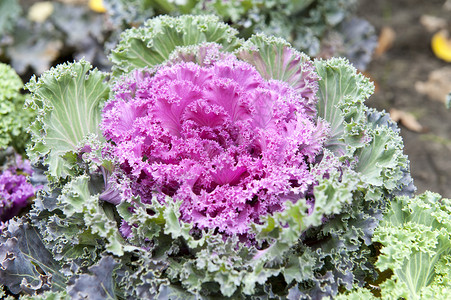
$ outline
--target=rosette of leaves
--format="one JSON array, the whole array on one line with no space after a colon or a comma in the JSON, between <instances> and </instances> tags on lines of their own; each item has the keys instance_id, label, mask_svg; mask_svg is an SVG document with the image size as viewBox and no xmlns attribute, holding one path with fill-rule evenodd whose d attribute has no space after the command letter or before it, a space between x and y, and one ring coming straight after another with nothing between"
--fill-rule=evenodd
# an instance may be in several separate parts
<instances>
[{"instance_id":1,"label":"rosette of leaves","mask_svg":"<svg viewBox=\"0 0 451 300\"><path fill-rule=\"evenodd\" d=\"M111 22L122 28L143 23L148 17L164 14L178 15L183 14L213 14L219 16L222 20L238 30L240 38L248 38L255 33L263 33L281 37L288 41L297 49L306 53L311 56L322 57L345 56L359 69L364 69L371 59L372 53L377 44L377 39L374 29L367 21L353 16L357 4L357 0L280 0L272 1L252 0L248 1L234 0L229 1L213 0L183 0L179 1L167 0L154 1L138 0L129 1L121 0L105 0L104 2Z\"/></svg>"},{"instance_id":2,"label":"rosette of leaves","mask_svg":"<svg viewBox=\"0 0 451 300\"><path fill-rule=\"evenodd\" d=\"M26 144L30 141L30 136L26 131L26 129L29 125L34 117L34 113L30 109L24 108L25 96L20 93L23 87L22 80L9 65L0 63L0 149L5 149L9 146L13 146L18 153L24 153Z\"/></svg>"},{"instance_id":3,"label":"rosette of leaves","mask_svg":"<svg viewBox=\"0 0 451 300\"><path fill-rule=\"evenodd\" d=\"M414 188L408 171L409 166L396 125L386 115L366 107L363 102L372 93L373 85L344 59L312 60L281 39L258 34L246 40L237 37L237 31L214 16L163 16L147 21L143 27L127 30L109 58L114 66L110 76L95 69L86 61L62 64L26 84L32 96L30 105L37 110L38 116L32 126L33 144L28 150L30 158L47 166L48 190L39 194L29 216L11 223L0 241L0 282L13 293L29 293L35 298L141 298L146 299L281 298L294 299L331 297L364 284L366 279L375 276L373 234L389 201L397 195L411 195ZM41 246L23 250L30 243Z\"/></svg>"}]
</instances>

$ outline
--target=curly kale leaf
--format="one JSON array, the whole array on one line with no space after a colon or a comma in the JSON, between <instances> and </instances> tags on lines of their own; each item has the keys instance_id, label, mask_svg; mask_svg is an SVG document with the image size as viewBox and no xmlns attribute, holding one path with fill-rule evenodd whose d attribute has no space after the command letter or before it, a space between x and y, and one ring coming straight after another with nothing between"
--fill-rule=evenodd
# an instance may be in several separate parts
<instances>
[{"instance_id":1,"label":"curly kale leaf","mask_svg":"<svg viewBox=\"0 0 451 300\"><path fill-rule=\"evenodd\" d=\"M401 196L394 198L386 209L384 217L380 225L375 231L373 241L381 244L376 265L380 272L380 278L370 284L368 288L356 288L350 292L342 295L337 299L360 299L364 294L367 299L377 299L376 296L380 296L385 299L448 299L451 294L451 243L450 200L443 198L438 194L429 191L412 198Z\"/></svg>"},{"instance_id":2,"label":"curly kale leaf","mask_svg":"<svg viewBox=\"0 0 451 300\"><path fill-rule=\"evenodd\" d=\"M413 198L399 197L392 201L381 225L375 232L374 241L382 244L381 254L375 265L382 271L389 269L393 272L393 276L381 284L382 295L388 297L403 297L409 299L427 299L433 295L437 300L450 295L451 273L451 201L431 192L427 192Z\"/></svg>"},{"instance_id":3,"label":"curly kale leaf","mask_svg":"<svg viewBox=\"0 0 451 300\"><path fill-rule=\"evenodd\" d=\"M13 146L18 153L23 153L25 149L25 146L29 140L29 135L26 131L26 129L32 121L34 117L34 115L30 109L24 109L25 97L20 92L23 87L23 84L20 78L10 66L0 63L0 149L6 148L9 146Z\"/></svg>"}]
</instances>

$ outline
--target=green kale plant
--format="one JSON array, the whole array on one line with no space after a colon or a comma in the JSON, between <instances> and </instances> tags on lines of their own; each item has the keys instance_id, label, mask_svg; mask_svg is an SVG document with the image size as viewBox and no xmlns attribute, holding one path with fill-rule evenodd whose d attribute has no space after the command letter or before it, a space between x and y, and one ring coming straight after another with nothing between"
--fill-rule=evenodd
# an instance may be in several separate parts
<instances>
[{"instance_id":1,"label":"green kale plant","mask_svg":"<svg viewBox=\"0 0 451 300\"><path fill-rule=\"evenodd\" d=\"M24 108L25 97L21 92L23 85L22 81L13 69L8 65L0 63L0 149L4 150L10 146L14 147L15 151L23 154L26 145L30 140L30 135L28 134L26 129L31 123L34 118L34 113L29 109Z\"/></svg>"}]
</instances>

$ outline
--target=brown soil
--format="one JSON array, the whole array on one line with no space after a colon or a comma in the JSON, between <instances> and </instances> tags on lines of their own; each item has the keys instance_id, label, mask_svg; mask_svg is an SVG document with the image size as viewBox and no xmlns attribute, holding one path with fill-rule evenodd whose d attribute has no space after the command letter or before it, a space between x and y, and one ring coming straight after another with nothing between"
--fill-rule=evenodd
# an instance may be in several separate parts
<instances>
[{"instance_id":1,"label":"brown soil","mask_svg":"<svg viewBox=\"0 0 451 300\"><path fill-rule=\"evenodd\" d=\"M420 133L409 130L405 127L400 126L405 146L405 152L408 156L411 164L411 171L418 194L427 190L440 193L445 197L451 198L451 110L446 109L444 103L431 100L428 96L418 93L415 88L415 83L419 81L426 82L430 72L451 65L435 57L430 47L430 43L433 33L427 31L420 21L421 16L428 15L445 18L451 26L451 11L446 11L443 6L446 0L360 0L358 15L369 21L376 29L379 34L384 26L388 26L395 31L396 37L392 47L379 57L373 59L366 71L375 82L377 87L376 93L367 101L367 105L382 110L388 111L393 108L412 113L421 125L425 127L425 131ZM451 90L451 82L448 90Z\"/></svg>"}]
</instances>

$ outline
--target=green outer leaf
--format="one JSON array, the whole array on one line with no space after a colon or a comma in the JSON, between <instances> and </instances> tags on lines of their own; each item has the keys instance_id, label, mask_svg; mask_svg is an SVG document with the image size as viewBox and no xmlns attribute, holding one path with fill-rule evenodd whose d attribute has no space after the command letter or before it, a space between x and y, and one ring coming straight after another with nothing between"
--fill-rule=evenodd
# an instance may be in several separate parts
<instances>
[{"instance_id":1,"label":"green outer leaf","mask_svg":"<svg viewBox=\"0 0 451 300\"><path fill-rule=\"evenodd\" d=\"M396 189L403 189L408 182L401 182L409 167L409 162L403 152L403 142L397 129L390 125L390 121L384 122L384 113L379 114L368 108L362 103L373 92L373 86L366 77L358 73L345 59L335 58L326 61L320 60L315 61L316 70L321 78L319 85L317 109L319 117L323 118L330 123L330 134L325 146L341 159L341 161L348 160L356 164L354 169L366 184L385 188L389 191Z\"/></svg>"},{"instance_id":2,"label":"green outer leaf","mask_svg":"<svg viewBox=\"0 0 451 300\"><path fill-rule=\"evenodd\" d=\"M274 79L283 81L288 83L294 87L301 84L302 78L302 68L304 63L310 60L308 56L292 48L288 42L282 39L262 34L256 34L244 42L242 47L237 50L236 53L237 57L250 63L255 66L261 75L266 79Z\"/></svg>"},{"instance_id":3,"label":"green outer leaf","mask_svg":"<svg viewBox=\"0 0 451 300\"><path fill-rule=\"evenodd\" d=\"M185 15L177 18L166 16L162 16L151 19L146 22L143 27L130 29L124 32L121 36L121 40L118 45L111 53L110 59L113 63L113 75L117 77L138 68L152 67L162 63L168 59L173 51L179 46L184 46L195 45L206 42L213 42L222 45L224 51L230 51L235 49L240 41L236 37L238 32L226 24L219 22L219 18L211 15L203 16L195 16Z\"/></svg>"},{"instance_id":4,"label":"green outer leaf","mask_svg":"<svg viewBox=\"0 0 451 300\"><path fill-rule=\"evenodd\" d=\"M262 77L268 80L272 79L282 81L293 87L296 92L302 97L302 101L308 110L307 113L315 114L315 95L317 92L317 75L314 70L309 57L291 47L285 40L278 38L261 34L256 34L246 41L235 53L237 57L255 66Z\"/></svg>"},{"instance_id":5,"label":"green outer leaf","mask_svg":"<svg viewBox=\"0 0 451 300\"><path fill-rule=\"evenodd\" d=\"M402 174L401 170L403 167L407 167L407 159L403 153L403 144L401 136L386 126L382 126L372 130L367 130L368 134L371 134L372 140L367 145L367 146L357 151L358 159L356 171L362 174L363 178L366 183L378 186L384 185L386 188L391 190L395 188L397 183L401 178Z\"/></svg>"},{"instance_id":6,"label":"green outer leaf","mask_svg":"<svg viewBox=\"0 0 451 300\"><path fill-rule=\"evenodd\" d=\"M315 61L315 67L318 74L321 78L319 82L318 101L317 108L318 116L329 122L331 130L329 139L326 144L327 148L340 155L348 152L346 148L347 144L344 139L345 131L345 108L358 109L362 106L363 101L372 94L374 87L369 81L369 79L358 73L355 68L351 66L347 60L342 58L334 58L329 60L319 60ZM357 117L362 117L362 111L357 111ZM354 116L351 120L357 121Z\"/></svg>"},{"instance_id":7,"label":"green outer leaf","mask_svg":"<svg viewBox=\"0 0 451 300\"><path fill-rule=\"evenodd\" d=\"M35 144L28 149L29 155L35 162L41 157L46 157L44 161L49 165L49 175L56 177L64 177L70 174L71 163L63 157L69 152L75 152L83 145L79 144L89 135L100 137L101 135L99 126L101 117L101 108L103 103L108 97L109 89L104 80L107 75L95 69L91 70L91 65L87 62L83 60L73 63L62 64L44 73L37 81L34 76L25 87L32 93L32 97L28 104L38 112L38 119L29 127Z\"/></svg>"},{"instance_id":8,"label":"green outer leaf","mask_svg":"<svg viewBox=\"0 0 451 300\"><path fill-rule=\"evenodd\" d=\"M108 206L101 207L99 201L99 194L91 195L89 189L89 176L83 175L75 178L65 186L59 199L59 205L67 217L74 217L79 220L83 219L86 231L93 234L95 239L96 236L103 238L106 242L106 250L109 252L120 256L124 254L124 248L128 248L123 243L123 239L118 230L118 226L112 215L109 211Z\"/></svg>"}]
</instances>

